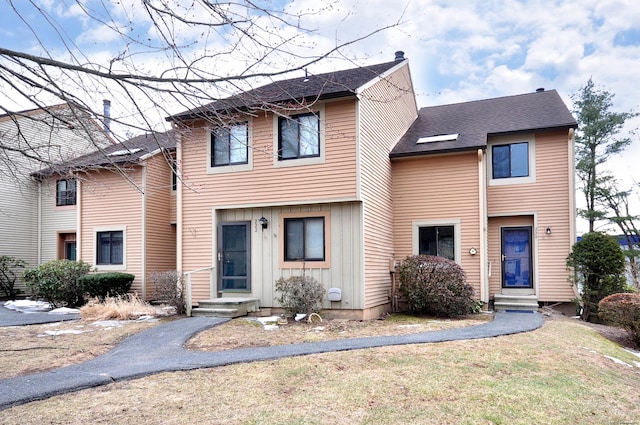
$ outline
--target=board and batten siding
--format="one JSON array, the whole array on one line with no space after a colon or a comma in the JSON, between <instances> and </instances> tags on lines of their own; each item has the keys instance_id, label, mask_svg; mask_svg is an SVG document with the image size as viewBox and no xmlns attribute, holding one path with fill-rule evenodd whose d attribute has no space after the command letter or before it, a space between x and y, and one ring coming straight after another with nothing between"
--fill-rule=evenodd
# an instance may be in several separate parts
<instances>
[{"instance_id":1,"label":"board and batten siding","mask_svg":"<svg viewBox=\"0 0 640 425\"><path fill-rule=\"evenodd\" d=\"M395 160L393 164L393 196L395 247L396 257L399 261L418 252L413 252L413 241L414 223L459 221L461 247L460 248L461 257L459 262L466 274L468 283L472 285L479 299L481 292L481 265L479 251L483 247L480 226L479 192L480 178L478 174L478 155L475 151L470 153L446 155L426 156L416 158ZM478 252L473 256L469 252L472 247Z\"/></svg>"},{"instance_id":2,"label":"board and batten siding","mask_svg":"<svg viewBox=\"0 0 640 425\"><path fill-rule=\"evenodd\" d=\"M41 221L40 225L41 229L41 253L40 258L42 263L49 261L58 259L59 255L59 233L75 233L77 225L77 205L58 207L56 205L56 178L44 180L41 184Z\"/></svg>"},{"instance_id":3,"label":"board and batten siding","mask_svg":"<svg viewBox=\"0 0 640 425\"><path fill-rule=\"evenodd\" d=\"M519 215L534 215L537 228L533 229L534 250L537 254L537 264L539 289L538 300L545 302L568 302L576 296L569 282L565 262L573 244L572 237L573 216L571 197L574 196L570 187L572 169L570 162L568 144L570 139L569 130L535 133L535 168L536 178L535 183L495 186L488 186L487 191L488 212L489 218ZM499 247L490 248L489 261L493 260L494 268L500 255ZM551 228L551 235L546 235L545 228ZM493 279L491 289L495 290Z\"/></svg>"},{"instance_id":4,"label":"board and batten siding","mask_svg":"<svg viewBox=\"0 0 640 425\"><path fill-rule=\"evenodd\" d=\"M216 225L225 222L250 222L251 254L251 296L260 299L260 307L280 307L276 300L277 294L274 288L276 280L282 277L305 274L314 278L326 288L340 288L343 299L339 302L330 302L324 297L323 309L363 310L363 306L360 302L363 288L361 277L362 252L360 248L361 234L361 222L360 203L352 203L336 203L224 210L215 211ZM308 262L305 268L281 268L283 252L281 243L285 233L281 227L282 215L293 214L304 216L313 216L319 213L328 213L328 219L325 224L328 228L331 245L325 248L330 267L315 267L312 262ZM268 228L263 230L257 220L263 216L269 220ZM199 278L198 285L209 284L205 279ZM217 275L214 283L217 287Z\"/></svg>"},{"instance_id":5,"label":"board and batten siding","mask_svg":"<svg viewBox=\"0 0 640 425\"><path fill-rule=\"evenodd\" d=\"M96 260L96 231L122 230L124 227L125 235L125 265L121 267L109 267L108 271L119 271L134 274L135 278L131 291L142 295L143 291L142 236L142 226L143 216L141 192L133 184L142 187L142 169L137 165L127 171L128 181L120 173L104 170L88 173L81 183L81 203L80 208L81 238L79 258L97 268L98 272L106 271L105 267L95 266Z\"/></svg>"},{"instance_id":6,"label":"board and batten siding","mask_svg":"<svg viewBox=\"0 0 640 425\"><path fill-rule=\"evenodd\" d=\"M405 63L363 90L359 95L358 107L359 113L358 127L359 131L358 138L359 197L363 204L364 230L363 234L364 262L364 304L366 309L390 304L391 277L389 271L389 261L394 258L394 243L393 226L394 218L392 200L392 169L389 152L417 117L417 109L408 64ZM383 310L366 311L367 318L379 315Z\"/></svg>"},{"instance_id":7,"label":"board and batten siding","mask_svg":"<svg viewBox=\"0 0 640 425\"><path fill-rule=\"evenodd\" d=\"M146 294L146 299L154 299L155 289L152 282L148 278L151 273L174 270L176 269L176 226L171 224L171 210L175 211L176 196L171 192L171 169L164 155L156 155L144 161L146 174L145 179L145 234L144 247L145 251Z\"/></svg>"}]
</instances>

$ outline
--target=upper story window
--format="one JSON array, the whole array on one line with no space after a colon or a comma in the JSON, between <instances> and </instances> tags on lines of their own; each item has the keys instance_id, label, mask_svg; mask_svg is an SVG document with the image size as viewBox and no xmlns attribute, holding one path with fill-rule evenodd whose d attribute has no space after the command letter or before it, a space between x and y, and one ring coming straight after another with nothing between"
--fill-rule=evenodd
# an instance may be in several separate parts
<instances>
[{"instance_id":1,"label":"upper story window","mask_svg":"<svg viewBox=\"0 0 640 425\"><path fill-rule=\"evenodd\" d=\"M210 163L211 167L227 166L232 165L248 164L249 160L248 135L248 122L235 124L226 128L220 128L211 133L211 147L210 152L211 156Z\"/></svg>"},{"instance_id":2,"label":"upper story window","mask_svg":"<svg viewBox=\"0 0 640 425\"><path fill-rule=\"evenodd\" d=\"M63 206L76 205L76 179L63 179L61 180L57 180L56 185L56 206Z\"/></svg>"},{"instance_id":3,"label":"upper story window","mask_svg":"<svg viewBox=\"0 0 640 425\"><path fill-rule=\"evenodd\" d=\"M278 160L284 160L319 157L321 155L320 128L320 115L317 111L316 113L301 114L288 117L279 117L278 122Z\"/></svg>"},{"instance_id":4,"label":"upper story window","mask_svg":"<svg viewBox=\"0 0 640 425\"><path fill-rule=\"evenodd\" d=\"M490 138L487 151L487 163L489 182L489 186L494 186L529 183L535 183L536 179L535 160L535 138L533 134L528 135L504 136Z\"/></svg>"},{"instance_id":5,"label":"upper story window","mask_svg":"<svg viewBox=\"0 0 640 425\"><path fill-rule=\"evenodd\" d=\"M529 177L529 146L528 142L510 143L509 144L495 145L492 146L492 179L522 177Z\"/></svg>"}]
</instances>

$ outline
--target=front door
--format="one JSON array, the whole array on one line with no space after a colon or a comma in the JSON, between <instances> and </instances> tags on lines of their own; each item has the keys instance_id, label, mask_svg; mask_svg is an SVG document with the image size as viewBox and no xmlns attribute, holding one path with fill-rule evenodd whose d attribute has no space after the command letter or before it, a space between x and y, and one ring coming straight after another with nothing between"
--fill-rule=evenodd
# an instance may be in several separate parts
<instances>
[{"instance_id":1,"label":"front door","mask_svg":"<svg viewBox=\"0 0 640 425\"><path fill-rule=\"evenodd\" d=\"M220 223L218 231L218 291L250 291L250 222L232 222L230 223Z\"/></svg>"},{"instance_id":2,"label":"front door","mask_svg":"<svg viewBox=\"0 0 640 425\"><path fill-rule=\"evenodd\" d=\"M526 227L501 227L502 264L502 288L533 288L532 263L532 246L531 242L532 228L528 226Z\"/></svg>"}]
</instances>

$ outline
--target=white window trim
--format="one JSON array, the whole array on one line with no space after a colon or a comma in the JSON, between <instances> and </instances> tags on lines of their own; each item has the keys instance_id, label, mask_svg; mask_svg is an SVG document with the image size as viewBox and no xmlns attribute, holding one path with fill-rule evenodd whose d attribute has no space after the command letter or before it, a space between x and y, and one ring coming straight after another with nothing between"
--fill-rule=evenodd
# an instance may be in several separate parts
<instances>
[{"instance_id":1,"label":"white window trim","mask_svg":"<svg viewBox=\"0 0 640 425\"><path fill-rule=\"evenodd\" d=\"M325 104L320 104L309 110L302 110L293 112L288 115L292 116L311 113L319 113L320 117L319 129L320 133L320 155L315 157L295 159L279 160L278 150L279 140L279 118L283 116L283 114L273 114L273 132L274 138L273 147L274 167L279 168L299 166L318 164L325 164L325 149L326 145L325 140L325 120L326 122L325 108Z\"/></svg>"},{"instance_id":2,"label":"white window trim","mask_svg":"<svg viewBox=\"0 0 640 425\"><path fill-rule=\"evenodd\" d=\"M207 174L222 174L236 172L249 171L253 170L253 121L251 117L245 118L247 119L239 120L237 124L246 122L247 126L247 164L224 165L213 167L211 164L211 159L213 139L212 138L213 128L207 130L207 146L206 169Z\"/></svg>"},{"instance_id":3,"label":"white window trim","mask_svg":"<svg viewBox=\"0 0 640 425\"><path fill-rule=\"evenodd\" d=\"M487 150L488 184L490 186L500 186L518 184L530 184L536 182L535 155L535 137L532 133L526 135L497 137L490 140L488 144ZM498 145L513 144L523 142L528 142L529 176L523 177L518 177L494 179L493 177L492 162L492 147Z\"/></svg>"},{"instance_id":4,"label":"white window trim","mask_svg":"<svg viewBox=\"0 0 640 425\"><path fill-rule=\"evenodd\" d=\"M92 258L94 266L97 271L126 271L127 243L126 226L102 226L98 227L93 227L93 239ZM97 265L97 233L102 232L113 232L115 231L122 231L123 235L123 263L115 265Z\"/></svg>"},{"instance_id":5,"label":"white window trim","mask_svg":"<svg viewBox=\"0 0 640 425\"><path fill-rule=\"evenodd\" d=\"M455 262L461 265L462 258L461 235L461 219L445 219L441 220L430 220L412 221L412 251L413 255L419 255L419 228L423 227L446 226L454 226L454 241L455 247L454 251Z\"/></svg>"}]
</instances>

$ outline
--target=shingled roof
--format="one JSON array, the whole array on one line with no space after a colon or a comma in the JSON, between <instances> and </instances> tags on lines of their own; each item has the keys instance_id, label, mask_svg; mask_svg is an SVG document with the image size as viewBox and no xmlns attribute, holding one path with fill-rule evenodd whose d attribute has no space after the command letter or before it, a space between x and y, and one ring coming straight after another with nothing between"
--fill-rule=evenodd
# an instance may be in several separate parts
<instances>
[{"instance_id":1,"label":"shingled roof","mask_svg":"<svg viewBox=\"0 0 640 425\"><path fill-rule=\"evenodd\" d=\"M168 117L166 121L177 121L186 120L229 112L262 109L266 106L292 102L298 103L351 96L355 94L356 90L375 78L383 75L393 67L403 62L404 58L400 56L396 61L315 75L309 74L295 78L275 82L223 99Z\"/></svg>"},{"instance_id":2,"label":"shingled roof","mask_svg":"<svg viewBox=\"0 0 640 425\"><path fill-rule=\"evenodd\" d=\"M390 154L390 158L478 149L486 147L488 137L494 135L550 130L562 128L577 128L577 122L555 90L551 90L519 95L454 104L422 108L413 124L392 150ZM420 138L458 134L457 140L434 141L425 143L417 143Z\"/></svg>"},{"instance_id":3,"label":"shingled roof","mask_svg":"<svg viewBox=\"0 0 640 425\"><path fill-rule=\"evenodd\" d=\"M59 164L33 173L32 175L41 178L56 175L65 175L82 170L87 170L111 166L120 166L138 163L145 157L161 149L174 150L176 147L177 137L176 131L171 130L164 133L149 133L137 136L120 143L77 157L62 164Z\"/></svg>"}]
</instances>

